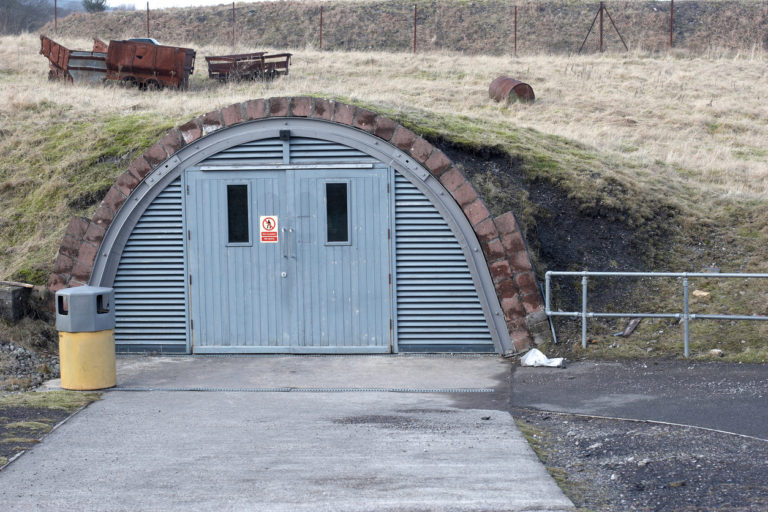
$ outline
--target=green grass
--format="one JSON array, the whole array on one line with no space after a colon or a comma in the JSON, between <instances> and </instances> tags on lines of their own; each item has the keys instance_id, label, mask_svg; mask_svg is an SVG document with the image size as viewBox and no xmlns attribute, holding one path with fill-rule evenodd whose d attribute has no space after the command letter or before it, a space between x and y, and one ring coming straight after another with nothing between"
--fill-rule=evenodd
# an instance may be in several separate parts
<instances>
[{"instance_id":1,"label":"green grass","mask_svg":"<svg viewBox=\"0 0 768 512\"><path fill-rule=\"evenodd\" d=\"M46 432L50 430L52 426L50 423L43 421L24 421L20 422L5 423L5 429L22 430L27 430L33 432Z\"/></svg>"},{"instance_id":2,"label":"green grass","mask_svg":"<svg viewBox=\"0 0 768 512\"><path fill-rule=\"evenodd\" d=\"M0 164L0 198L5 213L0 223L0 246L15 249L0 252L0 276L38 285L46 284L52 268L52 263L69 219L75 215L90 216L116 179L140 153L156 142L163 133L173 126L173 121L146 114L99 116L86 120L73 120L58 116L63 109L46 101L27 108L36 115L27 117L23 115L9 128L7 136L0 139L0 150L5 155ZM42 127L38 120L39 111L51 120Z\"/></svg>"},{"instance_id":3,"label":"green grass","mask_svg":"<svg viewBox=\"0 0 768 512\"><path fill-rule=\"evenodd\" d=\"M49 392L29 392L5 395L0 397L0 413L4 408L11 407L20 407L45 408L72 412L99 399L100 393L86 393L70 391L51 391Z\"/></svg>"},{"instance_id":4,"label":"green grass","mask_svg":"<svg viewBox=\"0 0 768 512\"><path fill-rule=\"evenodd\" d=\"M11 436L0 439L0 443L7 444L12 444L16 445L21 444L34 444L39 443L39 440L34 438L16 437Z\"/></svg>"}]
</instances>

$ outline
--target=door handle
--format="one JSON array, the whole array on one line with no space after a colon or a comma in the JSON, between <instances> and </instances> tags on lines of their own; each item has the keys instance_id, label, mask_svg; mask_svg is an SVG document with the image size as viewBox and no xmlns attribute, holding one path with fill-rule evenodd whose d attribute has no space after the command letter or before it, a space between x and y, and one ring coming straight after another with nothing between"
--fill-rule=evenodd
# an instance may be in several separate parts
<instances>
[{"instance_id":1,"label":"door handle","mask_svg":"<svg viewBox=\"0 0 768 512\"><path fill-rule=\"evenodd\" d=\"M286 227L282 227L284 228L281 228L281 238L282 240L280 244L282 257L287 259L289 257L288 254L288 250L287 243L285 235L286 231Z\"/></svg>"},{"instance_id":2,"label":"door handle","mask_svg":"<svg viewBox=\"0 0 768 512\"><path fill-rule=\"evenodd\" d=\"M294 229L292 228L288 228L289 240L289 256L287 257L294 259L296 258L296 249L294 243Z\"/></svg>"}]
</instances>

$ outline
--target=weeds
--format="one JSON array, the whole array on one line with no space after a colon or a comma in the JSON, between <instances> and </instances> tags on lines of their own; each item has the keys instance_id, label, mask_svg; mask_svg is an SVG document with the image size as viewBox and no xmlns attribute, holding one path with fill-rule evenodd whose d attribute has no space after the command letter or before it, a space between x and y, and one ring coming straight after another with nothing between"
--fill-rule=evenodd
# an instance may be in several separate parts
<instances>
[{"instance_id":1,"label":"weeds","mask_svg":"<svg viewBox=\"0 0 768 512\"><path fill-rule=\"evenodd\" d=\"M49 392L30 392L5 395L0 395L0 412L9 407L24 407L43 408L66 411L73 411L99 399L100 393L84 393L68 391L51 391Z\"/></svg>"}]
</instances>

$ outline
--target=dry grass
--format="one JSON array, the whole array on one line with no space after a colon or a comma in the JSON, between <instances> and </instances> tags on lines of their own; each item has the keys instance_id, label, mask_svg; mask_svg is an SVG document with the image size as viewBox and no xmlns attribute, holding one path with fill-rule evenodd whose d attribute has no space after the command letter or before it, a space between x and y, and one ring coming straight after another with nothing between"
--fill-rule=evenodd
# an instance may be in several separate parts
<instances>
[{"instance_id":1,"label":"dry grass","mask_svg":"<svg viewBox=\"0 0 768 512\"><path fill-rule=\"evenodd\" d=\"M391 112L408 112L416 109L532 128L568 138L627 159L642 167L654 162L666 164L682 180L714 197L768 198L768 59L763 52L731 57L688 57L613 54L600 56L537 56L514 58L433 53L416 55L375 52L328 53L309 50L295 54L290 76L272 83L217 84L206 79L204 56L231 52L228 47L198 47L197 69L189 93L170 91L150 95L117 87L74 87L44 81L47 63L37 52L38 42L34 36L3 38L0 50L0 81L5 91L0 100L0 116L6 120L35 115L40 104L57 104L57 115L76 120L99 113L149 113L180 121L231 103L264 96L311 94L352 100L383 107ZM504 73L531 84L538 97L534 106L493 104L486 96L489 82ZM90 40L61 40L71 48L88 49ZM244 46L235 51L255 50Z\"/></svg>"},{"instance_id":2,"label":"dry grass","mask_svg":"<svg viewBox=\"0 0 768 512\"><path fill-rule=\"evenodd\" d=\"M725 271L766 271L768 172L768 55L758 52L726 57L716 52L697 59L676 54L659 56L641 53L580 56L471 56L442 52L413 55L400 53L296 51L290 75L273 82L218 83L207 79L204 56L231 53L232 47L187 45L198 49L197 67L188 92L145 93L115 85L78 86L47 81L47 60L38 54L39 40L33 35L0 38L0 188L0 277L9 278L30 267L45 277L50 270L66 224L72 214L89 215L115 177L166 129L208 111L249 99L274 96L316 95L364 104L410 124L476 146L497 146L513 155L537 155L554 162L564 181L581 181L584 187L609 191L618 184L631 193L613 199L641 210L643 201L681 205L677 212L691 211L696 223L710 221L706 229L686 231L686 243L670 270L687 270L694 257L707 258L694 238L699 235ZM503 73L532 84L538 98L533 105L491 103L486 94L489 83ZM739 314L760 298L750 291L743 297L727 285L711 307ZM743 335L756 360L765 360L763 325L746 333L732 329L736 347ZM703 349L724 336L718 329L701 324L693 334ZM62 38L58 41L72 49L89 49L91 40ZM649 208L636 218L652 220L658 209ZM684 230L689 228L682 214L673 219ZM240 46L236 52L270 49ZM538 130L523 133L520 126Z\"/></svg>"},{"instance_id":3,"label":"dry grass","mask_svg":"<svg viewBox=\"0 0 768 512\"><path fill-rule=\"evenodd\" d=\"M641 55L501 57L435 53L413 55L378 52L296 52L290 75L277 81L221 84L207 79L204 56L232 52L231 47L198 47L197 67L188 93L170 90L148 94L114 85L81 86L47 81L47 60L38 54L39 40L33 35L0 38L0 122L0 149L6 157L0 164L0 199L6 203L0 229L11 233L0 248L0 276L23 278L32 272L43 283L54 258L67 219L73 214L88 215L114 179L146 145L129 137L95 162L93 156L76 148L107 144L104 125L123 118L149 142L165 128L226 105L258 97L311 94L362 103L403 119L436 118L439 131L458 137L471 124L476 145L504 145L515 128L527 127L581 142L616 165L615 172L658 195L706 197L714 203L732 198L763 200L768 192L765 142L768 138L766 55L753 54L736 57L684 58ZM487 100L487 85L499 74L508 74L531 84L538 95L535 105L500 105ZM59 42L72 49L89 49L91 40L62 38ZM726 80L701 80L706 76L730 77ZM449 117L456 126L447 127L441 119ZM256 50L243 45L236 52ZM550 155L562 161L568 154ZM72 197L74 187L82 197ZM131 126L122 128L130 136Z\"/></svg>"}]
</instances>

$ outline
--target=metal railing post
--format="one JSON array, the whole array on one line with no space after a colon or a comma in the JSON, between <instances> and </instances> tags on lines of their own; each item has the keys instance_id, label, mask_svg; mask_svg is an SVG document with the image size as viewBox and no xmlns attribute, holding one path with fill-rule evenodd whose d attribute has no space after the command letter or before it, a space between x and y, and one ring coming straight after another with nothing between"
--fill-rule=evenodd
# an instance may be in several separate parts
<instances>
[{"instance_id":1,"label":"metal railing post","mask_svg":"<svg viewBox=\"0 0 768 512\"><path fill-rule=\"evenodd\" d=\"M689 282L688 277L684 277L683 280L684 309L683 308L684 331L684 355L686 358L689 357L689 322L690 318L689 311Z\"/></svg>"},{"instance_id":2,"label":"metal railing post","mask_svg":"<svg viewBox=\"0 0 768 512\"><path fill-rule=\"evenodd\" d=\"M551 289L550 290L551 284L551 277L548 271L545 274L545 311L549 316L551 309L551 303L550 299Z\"/></svg>"},{"instance_id":3,"label":"metal railing post","mask_svg":"<svg viewBox=\"0 0 768 512\"><path fill-rule=\"evenodd\" d=\"M586 350L587 344L587 290L588 278L586 272L582 277L582 343L582 348Z\"/></svg>"},{"instance_id":4,"label":"metal railing post","mask_svg":"<svg viewBox=\"0 0 768 512\"><path fill-rule=\"evenodd\" d=\"M575 319L581 317L582 325L582 347L587 348L587 324L588 318L660 318L674 319L683 321L684 335L684 354L686 358L690 357L690 321L698 319L705 320L768 321L768 315L745 315L694 313L690 313L690 278L697 278L713 279L717 278L768 279L768 273L713 273L705 272L701 273L691 272L601 272L579 271L547 271L545 278L545 297L546 313L551 322L553 317L560 316ZM683 313L621 312L588 312L588 276L603 277L641 277L682 279L684 300ZM564 311L560 310L556 311L551 311L551 278L556 276L582 277L582 310ZM551 323L555 341L554 327Z\"/></svg>"}]
</instances>

